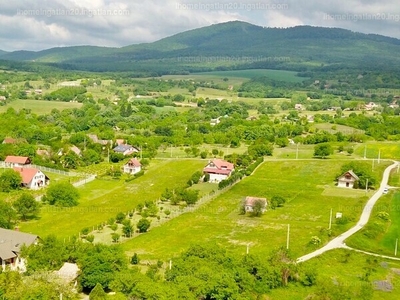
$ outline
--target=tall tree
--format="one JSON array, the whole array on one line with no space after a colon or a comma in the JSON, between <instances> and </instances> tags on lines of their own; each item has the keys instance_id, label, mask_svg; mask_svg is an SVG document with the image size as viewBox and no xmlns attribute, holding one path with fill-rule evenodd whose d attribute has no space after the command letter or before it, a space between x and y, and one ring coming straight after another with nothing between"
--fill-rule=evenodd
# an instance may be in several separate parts
<instances>
[{"instance_id":1,"label":"tall tree","mask_svg":"<svg viewBox=\"0 0 400 300\"><path fill-rule=\"evenodd\" d=\"M39 212L39 204L31 194L25 193L24 192L13 204L13 206L18 214L21 215L22 220L26 220L28 216L29 217L33 217L36 216Z\"/></svg>"}]
</instances>

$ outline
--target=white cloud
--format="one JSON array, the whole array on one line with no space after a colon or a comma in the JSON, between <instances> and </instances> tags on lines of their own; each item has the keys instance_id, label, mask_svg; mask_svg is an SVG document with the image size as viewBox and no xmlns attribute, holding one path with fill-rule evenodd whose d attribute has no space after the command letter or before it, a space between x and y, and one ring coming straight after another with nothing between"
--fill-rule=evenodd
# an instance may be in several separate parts
<instances>
[{"instance_id":1,"label":"white cloud","mask_svg":"<svg viewBox=\"0 0 400 300\"><path fill-rule=\"evenodd\" d=\"M114 0L24 0L16 1L0 0L0 48L6 50L17 50L21 49L36 50L63 45L80 45L123 46L143 42L149 42L187 30L233 20L240 20L263 26L278 27L289 27L303 24L328 27L340 27L360 32L382 34L400 38L400 7L397 0L385 0L381 1L369 0L339 0L332 2L309 0L273 0L238 2L227 0L148 0L144 1Z\"/></svg>"}]
</instances>

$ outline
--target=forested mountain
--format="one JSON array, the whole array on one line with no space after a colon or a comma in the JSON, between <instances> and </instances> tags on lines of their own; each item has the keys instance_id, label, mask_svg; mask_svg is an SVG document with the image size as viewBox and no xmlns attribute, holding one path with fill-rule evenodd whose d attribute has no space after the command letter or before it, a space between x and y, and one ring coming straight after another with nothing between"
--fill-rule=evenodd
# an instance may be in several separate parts
<instances>
[{"instance_id":1,"label":"forested mountain","mask_svg":"<svg viewBox=\"0 0 400 300\"><path fill-rule=\"evenodd\" d=\"M37 52L27 51L18 51L1 55L0 59L31 61L49 63L63 69L69 69L95 71L146 71L160 74L204 71L218 69L270 68L303 71L324 67L333 70L338 68L377 69L387 69L396 70L400 69L400 40L393 38L372 34L362 34L343 29L306 26L300 26L289 28L266 28L239 21L234 21L191 30L151 43L141 44L118 48L110 48L86 46L55 48Z\"/></svg>"}]
</instances>

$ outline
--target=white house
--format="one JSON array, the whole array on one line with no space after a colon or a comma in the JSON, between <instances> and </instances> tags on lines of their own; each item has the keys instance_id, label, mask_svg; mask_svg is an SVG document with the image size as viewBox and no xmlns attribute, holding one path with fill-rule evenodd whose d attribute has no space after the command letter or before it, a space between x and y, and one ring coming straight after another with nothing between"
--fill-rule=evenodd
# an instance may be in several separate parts
<instances>
[{"instance_id":1,"label":"white house","mask_svg":"<svg viewBox=\"0 0 400 300\"><path fill-rule=\"evenodd\" d=\"M2 271L5 271L7 266L11 271L18 271L22 272L26 271L25 260L19 256L20 252L20 248L24 245L29 246L38 242L38 236L26 233L23 233L15 230L11 230L0 228L0 264L2 268Z\"/></svg>"},{"instance_id":2,"label":"white house","mask_svg":"<svg viewBox=\"0 0 400 300\"><path fill-rule=\"evenodd\" d=\"M368 104L365 104L365 110L370 111L380 106L378 106L378 105L373 102L369 102Z\"/></svg>"},{"instance_id":3,"label":"white house","mask_svg":"<svg viewBox=\"0 0 400 300\"><path fill-rule=\"evenodd\" d=\"M131 158L124 166L123 169L124 173L133 174L135 174L141 171L141 167L142 167L141 163L135 158Z\"/></svg>"},{"instance_id":4,"label":"white house","mask_svg":"<svg viewBox=\"0 0 400 300\"><path fill-rule=\"evenodd\" d=\"M211 161L207 164L207 165L203 170L204 173L209 174L210 177L209 182L219 183L219 182L228 178L234 170L234 166L233 164L223 160L219 159L215 159Z\"/></svg>"},{"instance_id":5,"label":"white house","mask_svg":"<svg viewBox=\"0 0 400 300\"><path fill-rule=\"evenodd\" d=\"M342 174L338 179L338 187L351 188L353 188L356 181L359 181L359 177L352 171L354 170L350 170Z\"/></svg>"},{"instance_id":6,"label":"white house","mask_svg":"<svg viewBox=\"0 0 400 300\"><path fill-rule=\"evenodd\" d=\"M30 168L14 167L13 169L21 175L22 181L22 185L30 189L39 189L49 184L50 179L41 171L38 169L34 168Z\"/></svg>"},{"instance_id":7,"label":"white house","mask_svg":"<svg viewBox=\"0 0 400 300\"><path fill-rule=\"evenodd\" d=\"M267 200L266 198L262 198L256 197L247 196L245 199L244 203L245 211L248 212L253 212L253 209L256 202L260 201L262 204L262 212L265 212L267 205Z\"/></svg>"}]
</instances>

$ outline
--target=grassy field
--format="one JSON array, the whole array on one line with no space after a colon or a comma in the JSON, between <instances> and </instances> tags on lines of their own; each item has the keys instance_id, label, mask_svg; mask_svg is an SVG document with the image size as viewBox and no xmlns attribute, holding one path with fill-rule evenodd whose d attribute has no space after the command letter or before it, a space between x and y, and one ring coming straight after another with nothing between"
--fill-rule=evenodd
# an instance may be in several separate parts
<instances>
[{"instance_id":1,"label":"grassy field","mask_svg":"<svg viewBox=\"0 0 400 300\"><path fill-rule=\"evenodd\" d=\"M225 71L219 71L199 73L195 75L213 76L221 78L245 78L249 79L264 76L278 81L293 82L301 82L307 78L298 77L297 72L280 70L260 69L250 69L252 70L247 70Z\"/></svg>"},{"instance_id":2,"label":"grassy field","mask_svg":"<svg viewBox=\"0 0 400 300\"><path fill-rule=\"evenodd\" d=\"M325 160L305 161L298 161L282 162L267 161L250 177L235 185L232 189L221 195L195 212L186 213L157 228L144 235L138 237L123 244L124 248L130 256L135 252L147 259L168 259L187 248L190 244L202 241L214 241L221 245L239 253L246 251L246 245L250 244L251 251L261 254L278 247L286 245L286 232L289 223L292 237L290 245L291 251L297 256L310 252L316 248L308 243L312 236L318 236L323 244L329 240L328 231L330 208L334 213L341 212L350 222L343 225L334 224L332 228L332 236L337 235L349 228L354 224L362 211L363 205L372 193L367 194L354 190L347 190L344 194L340 189L334 187L334 180L342 165L336 161ZM285 207L267 211L261 218L253 218L239 214L239 207L243 198L247 196L262 196L268 199L275 195L283 196L287 201ZM384 167L383 163L377 171L380 175ZM338 193L331 192L334 189L338 189Z\"/></svg>"},{"instance_id":3,"label":"grassy field","mask_svg":"<svg viewBox=\"0 0 400 300\"><path fill-rule=\"evenodd\" d=\"M38 100L17 100L7 104L6 106L0 106L0 113L4 112L11 107L18 111L22 109L30 109L32 112L40 115L50 113L54 109L62 110L70 108L80 108L82 105L82 103L76 103L52 101Z\"/></svg>"},{"instance_id":4,"label":"grassy field","mask_svg":"<svg viewBox=\"0 0 400 300\"><path fill-rule=\"evenodd\" d=\"M72 235L77 235L80 230L85 227L91 227L107 221L110 217L114 217L119 212L127 212L135 208L137 204L146 200L157 200L166 187L171 188L184 185L193 172L200 170L204 166L204 162L199 160L154 160L146 174L128 183L120 180L96 180L80 188L79 191L82 196L78 206L70 208L60 208L46 205L42 207L39 219L20 224L21 231L30 232L43 236L51 234L56 234L60 237L68 237Z\"/></svg>"},{"instance_id":5,"label":"grassy field","mask_svg":"<svg viewBox=\"0 0 400 300\"><path fill-rule=\"evenodd\" d=\"M207 159L212 159L212 156L213 157L211 153L212 149L218 149L218 151L222 151L224 156L225 155L236 153L241 154L247 151L247 145L246 145L242 143L238 148L235 148L225 147L221 145L212 145L204 144L200 146L197 146L201 153L203 151L208 151L209 153ZM158 158L187 158L192 156L192 153L188 156L185 151L185 147L170 147L163 149L159 149L159 150L156 156ZM220 157L219 155L216 157Z\"/></svg>"},{"instance_id":6,"label":"grassy field","mask_svg":"<svg viewBox=\"0 0 400 300\"><path fill-rule=\"evenodd\" d=\"M380 254L394 256L394 252L396 243L396 239L400 239L400 192L391 191L389 194L383 196L374 208L367 226L351 237L345 242L350 246L359 249ZM389 215L387 220L379 216L383 211Z\"/></svg>"},{"instance_id":7,"label":"grassy field","mask_svg":"<svg viewBox=\"0 0 400 300\"><path fill-rule=\"evenodd\" d=\"M372 158L377 159L379 155L380 150L380 158L387 159L400 159L400 142L378 142L372 141L365 144L359 144L355 149L355 154L360 156L364 156L364 152L366 148L366 157L372 159Z\"/></svg>"},{"instance_id":8,"label":"grassy field","mask_svg":"<svg viewBox=\"0 0 400 300\"><path fill-rule=\"evenodd\" d=\"M400 275L399 277L400 262L376 258L355 252L340 249L330 251L324 254L304 263L309 269L315 269L318 273L317 280L327 283L327 281L336 282L341 284L343 290L358 290L364 287L373 286L372 298L364 298L364 299L383 300L397 300L400 296ZM306 297L315 292L315 287L307 287L289 284L285 289L279 289L271 290L268 299L275 300L280 299L295 300L310 299ZM361 279L368 270L372 270L370 275L367 281ZM320 299L362 299L354 297L346 298L342 294L342 298L317 298ZM385 291L379 290L378 287L388 287L390 284L393 290ZM328 290L327 292L333 292Z\"/></svg>"}]
</instances>

